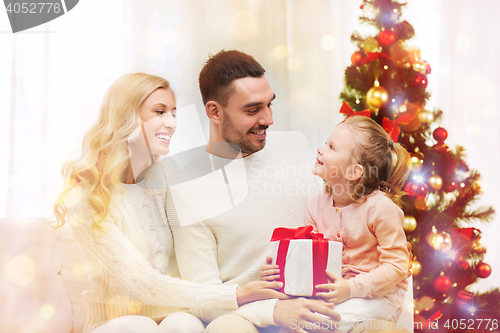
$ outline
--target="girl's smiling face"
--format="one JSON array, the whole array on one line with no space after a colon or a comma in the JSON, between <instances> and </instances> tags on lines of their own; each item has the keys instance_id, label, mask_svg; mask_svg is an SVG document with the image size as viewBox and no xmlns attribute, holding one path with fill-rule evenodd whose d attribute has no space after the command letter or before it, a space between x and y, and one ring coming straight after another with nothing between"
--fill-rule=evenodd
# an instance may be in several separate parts
<instances>
[{"instance_id":1,"label":"girl's smiling face","mask_svg":"<svg viewBox=\"0 0 500 333\"><path fill-rule=\"evenodd\" d=\"M350 128L346 125L340 124L331 132L324 146L318 148L316 162L313 168L312 172L328 182L333 186L337 184L345 185L346 179L351 180L350 172L353 166L353 158L352 154L354 147L353 134Z\"/></svg>"},{"instance_id":2,"label":"girl's smiling face","mask_svg":"<svg viewBox=\"0 0 500 333\"><path fill-rule=\"evenodd\" d=\"M147 137L149 145L153 154L156 155L166 155L169 151L170 140L176 129L176 109L174 97L172 92L170 89L160 88L153 92L145 99L140 108L139 112L139 116L142 121L144 126L143 129Z\"/></svg>"}]
</instances>

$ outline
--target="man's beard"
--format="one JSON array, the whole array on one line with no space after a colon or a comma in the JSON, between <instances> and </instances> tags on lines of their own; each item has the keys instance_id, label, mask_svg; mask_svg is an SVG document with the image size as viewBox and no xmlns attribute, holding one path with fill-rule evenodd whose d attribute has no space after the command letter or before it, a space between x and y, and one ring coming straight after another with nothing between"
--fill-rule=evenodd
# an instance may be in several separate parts
<instances>
[{"instance_id":1,"label":"man's beard","mask_svg":"<svg viewBox=\"0 0 500 333\"><path fill-rule=\"evenodd\" d=\"M265 140L262 140L260 144L258 143L252 143L248 137L249 131L245 133L239 132L230 118L226 112L225 115L224 120L221 125L221 134L224 140L238 145L240 149L243 154L251 154L256 152L264 148L265 144ZM265 130L270 126L261 126L256 129L250 129L256 131Z\"/></svg>"}]
</instances>

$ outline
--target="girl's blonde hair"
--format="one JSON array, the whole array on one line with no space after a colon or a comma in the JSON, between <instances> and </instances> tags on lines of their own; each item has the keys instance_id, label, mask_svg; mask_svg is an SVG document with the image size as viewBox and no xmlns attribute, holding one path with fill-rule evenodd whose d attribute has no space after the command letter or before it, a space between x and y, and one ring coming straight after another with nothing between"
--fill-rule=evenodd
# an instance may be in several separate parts
<instances>
[{"instance_id":1,"label":"girl's blonde hair","mask_svg":"<svg viewBox=\"0 0 500 333\"><path fill-rule=\"evenodd\" d=\"M350 128L352 133L354 147L351 153L353 165L360 164L363 168L363 176L354 182L353 200L357 200L361 198L369 195L376 190L380 190L386 193L397 205L401 206L402 202L401 198L403 193L401 190L411 170L410 155L401 144L393 142L390 137L380 125L370 118L362 116L350 116L342 124ZM329 184L325 182L325 192L331 193L331 188Z\"/></svg>"},{"instance_id":2,"label":"girl's blonde hair","mask_svg":"<svg viewBox=\"0 0 500 333\"><path fill-rule=\"evenodd\" d=\"M95 213L94 227L101 230L100 223L109 215L109 207L112 202L112 193L117 190L123 194L122 183L130 169L130 161L129 148L127 140L131 133L141 126L139 110L143 102L151 93L160 88L171 89L168 81L157 76L141 73L133 73L122 76L114 82L108 90L103 100L97 122L86 132L82 145L82 154L80 158L66 162L62 168L64 183L63 189L57 198L54 208L56 228L63 226L65 222L66 211L65 200L69 192L77 186L85 186L89 189L88 200Z\"/></svg>"}]
</instances>

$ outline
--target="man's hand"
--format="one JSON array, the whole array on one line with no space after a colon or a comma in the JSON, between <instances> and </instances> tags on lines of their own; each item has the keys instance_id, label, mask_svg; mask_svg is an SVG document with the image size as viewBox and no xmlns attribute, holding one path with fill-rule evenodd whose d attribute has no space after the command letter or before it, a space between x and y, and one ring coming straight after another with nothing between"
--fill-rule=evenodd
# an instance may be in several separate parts
<instances>
[{"instance_id":1,"label":"man's hand","mask_svg":"<svg viewBox=\"0 0 500 333\"><path fill-rule=\"evenodd\" d=\"M251 302L260 300L271 299L286 299L290 298L290 297L276 290L283 288L283 283L275 281L271 282L265 281L253 281L248 283L243 287L237 289L236 293L238 306Z\"/></svg>"},{"instance_id":2,"label":"man's hand","mask_svg":"<svg viewBox=\"0 0 500 333\"><path fill-rule=\"evenodd\" d=\"M411 276L412 276L412 270L413 262L412 264L413 259L412 248L412 244L409 242L407 242L407 247L409 254L409 264L408 269L407 278Z\"/></svg>"},{"instance_id":3,"label":"man's hand","mask_svg":"<svg viewBox=\"0 0 500 333\"><path fill-rule=\"evenodd\" d=\"M314 333L335 332L335 322L340 321L340 315L333 310L334 304L320 300L316 300L301 298L296 298L287 300L278 300L275 305L273 315L275 324L286 332L303 333ZM316 325L321 322L321 325Z\"/></svg>"},{"instance_id":4,"label":"man's hand","mask_svg":"<svg viewBox=\"0 0 500 333\"><path fill-rule=\"evenodd\" d=\"M266 264L261 266L260 270L259 271L259 276L261 281L275 281L280 279L280 273L279 266L277 265L272 265L272 257L268 256L267 258L266 256Z\"/></svg>"},{"instance_id":5,"label":"man's hand","mask_svg":"<svg viewBox=\"0 0 500 333\"><path fill-rule=\"evenodd\" d=\"M337 304L341 303L350 298L350 289L349 285L347 281L341 277L338 277L330 272L326 271L327 276L334 281L333 283L323 284L316 286L316 290L327 290L327 292L320 292L316 294L318 297L322 298L327 301Z\"/></svg>"}]
</instances>

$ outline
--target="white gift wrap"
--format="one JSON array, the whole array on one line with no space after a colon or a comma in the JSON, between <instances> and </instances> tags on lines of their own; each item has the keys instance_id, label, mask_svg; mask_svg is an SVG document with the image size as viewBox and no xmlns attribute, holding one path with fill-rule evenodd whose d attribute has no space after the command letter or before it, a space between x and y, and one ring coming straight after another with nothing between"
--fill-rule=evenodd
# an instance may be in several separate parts
<instances>
[{"instance_id":1,"label":"white gift wrap","mask_svg":"<svg viewBox=\"0 0 500 333\"><path fill-rule=\"evenodd\" d=\"M298 239L294 240L290 240L288 251L286 256L286 260L284 272L285 287L284 292L289 295L298 296L312 296L314 288L313 277L313 251L312 240L308 239ZM342 242L328 241L329 245L327 271L341 277L342 253ZM280 241L272 242L272 252L273 264L276 264L277 253Z\"/></svg>"}]
</instances>

